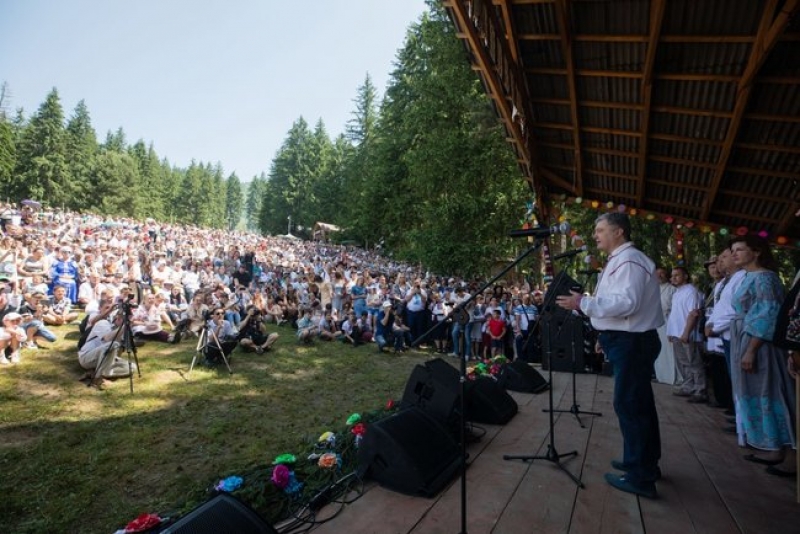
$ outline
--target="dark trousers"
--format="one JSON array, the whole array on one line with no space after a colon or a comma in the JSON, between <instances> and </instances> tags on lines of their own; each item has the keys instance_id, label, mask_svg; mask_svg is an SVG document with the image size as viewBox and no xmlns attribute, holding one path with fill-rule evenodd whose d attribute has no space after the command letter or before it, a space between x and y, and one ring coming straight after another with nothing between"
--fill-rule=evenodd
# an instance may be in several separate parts
<instances>
[{"instance_id":1,"label":"dark trousers","mask_svg":"<svg viewBox=\"0 0 800 534\"><path fill-rule=\"evenodd\" d=\"M412 340L416 341L425 331L425 315L427 314L426 310L412 311L406 309L406 325L409 327Z\"/></svg>"},{"instance_id":2,"label":"dark trousers","mask_svg":"<svg viewBox=\"0 0 800 534\"><path fill-rule=\"evenodd\" d=\"M614 408L618 418L624 444L623 462L629 470L626 476L633 484L655 481L658 463L661 456L661 446L659 424L651 383L654 363L660 351L661 346L656 329L643 333L634 333L611 331L601 332L599 336L600 343L609 361L613 364L615 380L614 399Z\"/></svg>"}]
</instances>

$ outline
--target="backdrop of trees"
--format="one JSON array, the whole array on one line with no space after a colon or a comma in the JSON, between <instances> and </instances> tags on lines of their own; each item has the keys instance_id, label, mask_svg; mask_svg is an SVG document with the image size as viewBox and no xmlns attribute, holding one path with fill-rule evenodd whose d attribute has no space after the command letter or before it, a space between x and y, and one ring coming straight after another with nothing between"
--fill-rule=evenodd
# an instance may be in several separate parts
<instances>
[{"instance_id":1,"label":"backdrop of trees","mask_svg":"<svg viewBox=\"0 0 800 534\"><path fill-rule=\"evenodd\" d=\"M86 105L80 101L66 121L57 90L53 89L35 113L27 119L21 110L12 116L3 113L3 91L0 95L0 186L7 199L35 198L55 207L232 229L241 223L249 230L272 234L285 234L290 216L296 233L307 233L317 220L343 227L341 238L367 247L379 246L386 253L442 273L485 274L496 260L511 257L524 245L503 238L508 230L519 226L531 193L518 171L512 151L476 75L471 71L449 20L437 2L429 2L429 11L409 27L382 99L367 74L355 97L353 114L344 133L332 139L321 119L312 126L301 116L288 131L267 172L251 178L245 189L236 174L225 175L222 165L193 161L188 168L176 167L141 140L130 145L121 127L99 143ZM674 263L674 244L668 225L650 222L636 225L643 248L663 264ZM694 231L685 236L686 259L696 271L716 247L715 236ZM589 239L595 211L571 207L565 212L578 230Z\"/></svg>"}]
</instances>

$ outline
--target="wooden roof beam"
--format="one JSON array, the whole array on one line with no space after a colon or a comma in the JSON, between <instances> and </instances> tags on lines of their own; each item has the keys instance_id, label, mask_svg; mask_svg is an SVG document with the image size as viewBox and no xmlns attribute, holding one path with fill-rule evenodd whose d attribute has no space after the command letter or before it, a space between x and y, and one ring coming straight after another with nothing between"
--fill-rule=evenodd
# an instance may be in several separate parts
<instances>
[{"instance_id":1,"label":"wooden roof beam","mask_svg":"<svg viewBox=\"0 0 800 534\"><path fill-rule=\"evenodd\" d=\"M787 209L786 213L778 225L776 232L779 237L786 234L790 228L794 220L798 216L795 214L800 213L800 201L795 201L791 203L791 209Z\"/></svg>"},{"instance_id":2,"label":"wooden roof beam","mask_svg":"<svg viewBox=\"0 0 800 534\"><path fill-rule=\"evenodd\" d=\"M502 58L492 58L484 42L498 37L499 32L489 9L495 9L484 2L466 2L462 0L448 0L443 3L450 11L459 29L463 33L480 69L489 91L498 109L501 120L505 122L513 137L526 166L530 169L532 165L531 147L526 133L522 128L529 128L532 114L526 112L527 107L524 101L524 93L519 79L514 75L516 71L511 65L501 65ZM510 99L504 96L507 92L504 87L504 80L511 91ZM496 53L503 54L508 47L501 47ZM501 79L501 75L512 79Z\"/></svg>"},{"instance_id":3,"label":"wooden roof beam","mask_svg":"<svg viewBox=\"0 0 800 534\"><path fill-rule=\"evenodd\" d=\"M519 44L515 33L513 21L511 14L511 6L512 0L499 0L494 3L500 7L506 32L506 36L510 51L512 60L516 63L518 62L519 54Z\"/></svg>"},{"instance_id":4,"label":"wooden roof beam","mask_svg":"<svg viewBox=\"0 0 800 534\"><path fill-rule=\"evenodd\" d=\"M576 196L582 196L583 181L582 170L582 158L579 115L578 110L578 96L576 86L574 59L572 48L572 40L570 32L570 8L568 0L556 0L555 7L556 17L559 30L562 53L566 65L567 77L567 82L569 94L571 123L573 127L574 159L574 171L575 192Z\"/></svg>"},{"instance_id":5,"label":"wooden roof beam","mask_svg":"<svg viewBox=\"0 0 800 534\"><path fill-rule=\"evenodd\" d=\"M650 4L649 38L647 44L646 55L641 86L643 107L640 123L640 130L642 134L639 143L639 151L635 206L642 206L645 192L645 183L647 163L649 122L651 114L651 108L653 76L657 47L664 15L666 0L652 0Z\"/></svg>"},{"instance_id":6,"label":"wooden roof beam","mask_svg":"<svg viewBox=\"0 0 800 534\"><path fill-rule=\"evenodd\" d=\"M800 0L787 0L779 12L775 16L776 2L770 1L766 6L747 65L739 83L739 92L750 86L759 70L784 31L794 13L798 10Z\"/></svg>"},{"instance_id":7,"label":"wooden roof beam","mask_svg":"<svg viewBox=\"0 0 800 534\"><path fill-rule=\"evenodd\" d=\"M798 0L787 0L780 12L776 13L778 5L778 0L769 0L764 8L754 43L751 50L746 67L738 83L738 89L736 101L718 162L716 170L705 201L701 215L702 220L708 220L723 176L726 170L733 146L738 135L751 92L753 80L759 69L785 29L791 16L798 8Z\"/></svg>"}]
</instances>

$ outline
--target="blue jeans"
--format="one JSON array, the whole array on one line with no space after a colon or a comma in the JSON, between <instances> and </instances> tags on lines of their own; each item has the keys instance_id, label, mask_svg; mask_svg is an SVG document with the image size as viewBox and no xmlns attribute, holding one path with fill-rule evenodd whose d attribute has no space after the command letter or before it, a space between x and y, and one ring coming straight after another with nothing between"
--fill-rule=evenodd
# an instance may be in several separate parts
<instances>
[{"instance_id":1,"label":"blue jeans","mask_svg":"<svg viewBox=\"0 0 800 534\"><path fill-rule=\"evenodd\" d=\"M471 342L470 329L454 320L452 328L453 354L455 354L469 358L471 353ZM464 336L464 352L460 350L459 340L463 332Z\"/></svg>"},{"instance_id":2,"label":"blue jeans","mask_svg":"<svg viewBox=\"0 0 800 534\"><path fill-rule=\"evenodd\" d=\"M642 333L635 333L612 331L600 332L599 342L609 361L613 364L615 381L614 394L614 408L618 418L624 444L623 462L628 469L626 478L635 484L655 481L658 465L661 455L661 446L659 424L651 383L654 363L660 352L661 345L656 329Z\"/></svg>"},{"instance_id":3,"label":"blue jeans","mask_svg":"<svg viewBox=\"0 0 800 534\"><path fill-rule=\"evenodd\" d=\"M27 333L29 328L33 327L37 329L28 341L34 341L34 337L41 337L50 342L55 342L57 339L56 335L49 330L40 319L33 319L20 325Z\"/></svg>"}]
</instances>

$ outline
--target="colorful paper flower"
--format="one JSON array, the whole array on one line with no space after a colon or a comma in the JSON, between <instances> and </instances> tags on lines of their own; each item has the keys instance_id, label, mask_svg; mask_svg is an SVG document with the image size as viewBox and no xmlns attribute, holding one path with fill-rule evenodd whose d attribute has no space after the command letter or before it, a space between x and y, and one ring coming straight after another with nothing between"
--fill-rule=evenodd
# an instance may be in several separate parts
<instances>
[{"instance_id":1,"label":"colorful paper flower","mask_svg":"<svg viewBox=\"0 0 800 534\"><path fill-rule=\"evenodd\" d=\"M293 455L288 453L284 453L276 457L273 462L273 465L284 464L289 465L293 465L296 461L296 457Z\"/></svg>"},{"instance_id":2,"label":"colorful paper flower","mask_svg":"<svg viewBox=\"0 0 800 534\"><path fill-rule=\"evenodd\" d=\"M231 492L236 490L242 485L243 481L242 477L235 476L231 476L222 480L217 484L216 488L218 491Z\"/></svg>"},{"instance_id":3,"label":"colorful paper flower","mask_svg":"<svg viewBox=\"0 0 800 534\"><path fill-rule=\"evenodd\" d=\"M284 493L290 496L294 497L300 494L303 488L304 484L299 482L296 477L294 472L290 470L287 486L283 489Z\"/></svg>"},{"instance_id":4,"label":"colorful paper flower","mask_svg":"<svg viewBox=\"0 0 800 534\"><path fill-rule=\"evenodd\" d=\"M327 431L322 434L318 439L318 446L325 447L334 447L336 442L336 437L333 432Z\"/></svg>"},{"instance_id":5,"label":"colorful paper flower","mask_svg":"<svg viewBox=\"0 0 800 534\"><path fill-rule=\"evenodd\" d=\"M386 404L386 410L392 410L395 406L395 402L393 399L389 399Z\"/></svg>"},{"instance_id":6,"label":"colorful paper flower","mask_svg":"<svg viewBox=\"0 0 800 534\"><path fill-rule=\"evenodd\" d=\"M360 422L356 424L351 428L351 433L357 436L361 436L365 434L366 430L366 424Z\"/></svg>"},{"instance_id":7,"label":"colorful paper flower","mask_svg":"<svg viewBox=\"0 0 800 534\"><path fill-rule=\"evenodd\" d=\"M336 468L339 464L340 460L337 454L333 453L326 453L319 457L318 466L325 469L331 469Z\"/></svg>"},{"instance_id":8,"label":"colorful paper flower","mask_svg":"<svg viewBox=\"0 0 800 534\"><path fill-rule=\"evenodd\" d=\"M361 415L357 413L354 413L348 417L346 424L349 426L351 426L361 421Z\"/></svg>"},{"instance_id":9,"label":"colorful paper flower","mask_svg":"<svg viewBox=\"0 0 800 534\"><path fill-rule=\"evenodd\" d=\"M277 488L282 490L286 488L289 484L290 472L289 468L285 464L280 464L274 467L271 479L273 483Z\"/></svg>"},{"instance_id":10,"label":"colorful paper flower","mask_svg":"<svg viewBox=\"0 0 800 534\"><path fill-rule=\"evenodd\" d=\"M136 518L128 523L124 531L127 533L137 533L146 531L161 524L162 520L157 514L143 513Z\"/></svg>"}]
</instances>

